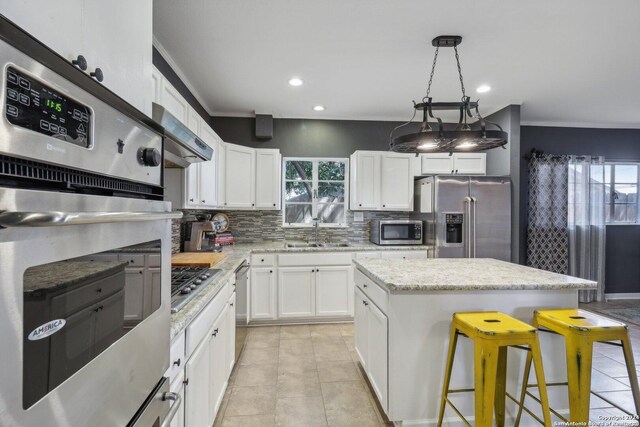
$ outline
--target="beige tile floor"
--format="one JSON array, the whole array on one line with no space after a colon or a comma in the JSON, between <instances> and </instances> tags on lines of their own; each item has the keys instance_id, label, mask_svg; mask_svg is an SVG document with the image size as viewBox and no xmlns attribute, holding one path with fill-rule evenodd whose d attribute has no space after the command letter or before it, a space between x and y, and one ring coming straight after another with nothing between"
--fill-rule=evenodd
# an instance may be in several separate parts
<instances>
[{"instance_id":1,"label":"beige tile floor","mask_svg":"<svg viewBox=\"0 0 640 427\"><path fill-rule=\"evenodd\" d=\"M324 426L364 427L390 425L380 410L376 399L359 366L354 349L354 324L327 324L321 325L270 326L250 328L242 357L232 373L228 389L213 427ZM593 389L624 407L634 410L623 357L619 348L597 344L594 351ZM596 421L599 416L622 415L624 414L597 397L592 396L591 418ZM640 327L632 326L630 330L636 361L640 363Z\"/></svg>"}]
</instances>

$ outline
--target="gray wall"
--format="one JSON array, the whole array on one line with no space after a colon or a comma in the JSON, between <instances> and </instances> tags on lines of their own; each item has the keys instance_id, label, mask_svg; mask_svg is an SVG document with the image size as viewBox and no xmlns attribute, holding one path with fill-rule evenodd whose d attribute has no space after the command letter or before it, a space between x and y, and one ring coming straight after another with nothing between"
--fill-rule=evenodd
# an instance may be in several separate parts
<instances>
[{"instance_id":1,"label":"gray wall","mask_svg":"<svg viewBox=\"0 0 640 427\"><path fill-rule=\"evenodd\" d=\"M552 154L569 154L595 156L603 156L610 161L617 160L640 161L640 129L609 129L521 126L521 153L520 188L521 198L520 207L522 214L520 234L520 259L525 260L527 218L526 214L528 198L528 177L527 160L523 157L533 148ZM640 293L640 225L607 225L606 252L606 260L605 293Z\"/></svg>"},{"instance_id":2,"label":"gray wall","mask_svg":"<svg viewBox=\"0 0 640 427\"><path fill-rule=\"evenodd\" d=\"M378 150L387 151L389 147L389 136L392 129L402 123L398 122L366 121L337 120L289 119L273 119L273 139L267 141L259 140L255 137L255 119L251 118L225 117L212 117L212 127L224 141L249 146L255 148L279 148L284 157L328 157L349 157L355 150ZM403 130L403 134L418 129L419 123L412 123Z\"/></svg>"},{"instance_id":3,"label":"gray wall","mask_svg":"<svg viewBox=\"0 0 640 427\"><path fill-rule=\"evenodd\" d=\"M511 211L512 218L511 222L512 244L511 250L512 254L512 262L519 263L525 262L520 256L520 223L521 219L520 204L520 146L521 142L520 119L520 105L510 105L486 117L486 119L499 125L502 129L508 133L508 144L501 148L494 149L487 151L487 175L502 176L507 175L511 177L512 185L512 192Z\"/></svg>"}]
</instances>

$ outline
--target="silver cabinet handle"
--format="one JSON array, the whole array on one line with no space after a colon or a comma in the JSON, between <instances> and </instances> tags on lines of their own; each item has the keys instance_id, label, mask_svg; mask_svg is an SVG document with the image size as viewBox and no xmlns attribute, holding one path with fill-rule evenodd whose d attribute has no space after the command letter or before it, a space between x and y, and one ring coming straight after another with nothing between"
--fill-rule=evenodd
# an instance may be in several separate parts
<instances>
[{"instance_id":1,"label":"silver cabinet handle","mask_svg":"<svg viewBox=\"0 0 640 427\"><path fill-rule=\"evenodd\" d=\"M171 407L164 421L162 422L161 427L169 427L178 410L180 406L182 401L182 397L178 394L173 392L165 392L162 396L163 401L169 400L174 402Z\"/></svg>"},{"instance_id":2,"label":"silver cabinet handle","mask_svg":"<svg viewBox=\"0 0 640 427\"><path fill-rule=\"evenodd\" d=\"M57 211L47 212L10 212L6 211L0 213L0 227L42 227L109 223L150 221L182 218L183 214L180 212L61 212Z\"/></svg>"}]
</instances>

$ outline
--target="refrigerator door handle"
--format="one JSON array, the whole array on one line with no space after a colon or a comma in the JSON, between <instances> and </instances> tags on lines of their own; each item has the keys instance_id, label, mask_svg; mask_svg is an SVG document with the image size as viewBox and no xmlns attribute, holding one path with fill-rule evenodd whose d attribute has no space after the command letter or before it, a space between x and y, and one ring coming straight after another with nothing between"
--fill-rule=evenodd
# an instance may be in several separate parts
<instances>
[{"instance_id":1,"label":"refrigerator door handle","mask_svg":"<svg viewBox=\"0 0 640 427\"><path fill-rule=\"evenodd\" d=\"M470 250L471 254L470 258L476 258L476 227L477 223L476 218L476 207L477 199L474 197L470 197L471 201L470 206L471 215L470 226L472 233L470 245L473 248Z\"/></svg>"},{"instance_id":2,"label":"refrigerator door handle","mask_svg":"<svg viewBox=\"0 0 640 427\"><path fill-rule=\"evenodd\" d=\"M468 197L464 197L465 214L465 219L463 220L464 234L463 232L464 248L465 251L464 256L466 258L472 258L472 244L471 240L472 236L471 232L472 216L472 208L471 206L473 202L471 197L466 196Z\"/></svg>"}]
</instances>

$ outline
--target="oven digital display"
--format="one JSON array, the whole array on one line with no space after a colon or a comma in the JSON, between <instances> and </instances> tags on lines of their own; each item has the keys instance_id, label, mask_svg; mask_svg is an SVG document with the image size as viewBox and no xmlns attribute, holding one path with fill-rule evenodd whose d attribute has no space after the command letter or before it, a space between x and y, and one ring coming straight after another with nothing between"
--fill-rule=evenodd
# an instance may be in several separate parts
<instances>
[{"instance_id":1,"label":"oven digital display","mask_svg":"<svg viewBox=\"0 0 640 427\"><path fill-rule=\"evenodd\" d=\"M5 115L8 121L12 124L86 148L91 147L91 136L92 114L90 108L69 98L10 66L6 76Z\"/></svg>"}]
</instances>

